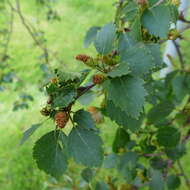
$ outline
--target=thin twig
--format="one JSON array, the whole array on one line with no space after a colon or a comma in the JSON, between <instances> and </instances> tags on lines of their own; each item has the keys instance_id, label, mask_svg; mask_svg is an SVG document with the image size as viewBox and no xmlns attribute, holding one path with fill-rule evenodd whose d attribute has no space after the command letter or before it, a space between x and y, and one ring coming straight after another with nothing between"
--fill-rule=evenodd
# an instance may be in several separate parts
<instances>
[{"instance_id":1,"label":"thin twig","mask_svg":"<svg viewBox=\"0 0 190 190\"><path fill-rule=\"evenodd\" d=\"M49 54L47 49L46 46L43 45L36 37L33 31L35 29L31 29L31 26L27 23L25 18L22 13L20 5L20 1L18 0L16 0L16 8L14 8L10 2L8 2L9 4L16 13L17 11L17 15L18 14L23 25L26 29L34 41L35 43L44 53L46 63L49 64Z\"/></svg>"},{"instance_id":2,"label":"thin twig","mask_svg":"<svg viewBox=\"0 0 190 190\"><path fill-rule=\"evenodd\" d=\"M190 190L190 182L186 174L185 173L185 172L179 159L177 162L177 164L178 166L182 175L184 178L186 185L188 188Z\"/></svg>"},{"instance_id":3,"label":"thin twig","mask_svg":"<svg viewBox=\"0 0 190 190\"><path fill-rule=\"evenodd\" d=\"M174 40L172 40L173 43L176 49L179 59L182 71L183 69L184 71L185 64L184 66L184 61L183 56L180 49L180 45Z\"/></svg>"},{"instance_id":4,"label":"thin twig","mask_svg":"<svg viewBox=\"0 0 190 190\"><path fill-rule=\"evenodd\" d=\"M6 44L4 50L2 59L5 59L3 58L7 57L8 50L11 38L13 30L14 16L14 12L12 8L10 8L11 10L10 23L9 30L7 35Z\"/></svg>"},{"instance_id":5,"label":"thin twig","mask_svg":"<svg viewBox=\"0 0 190 190\"><path fill-rule=\"evenodd\" d=\"M87 87L86 88L86 89L79 94L76 98L76 100L86 93L88 91L96 85L94 84L91 85Z\"/></svg>"}]
</instances>

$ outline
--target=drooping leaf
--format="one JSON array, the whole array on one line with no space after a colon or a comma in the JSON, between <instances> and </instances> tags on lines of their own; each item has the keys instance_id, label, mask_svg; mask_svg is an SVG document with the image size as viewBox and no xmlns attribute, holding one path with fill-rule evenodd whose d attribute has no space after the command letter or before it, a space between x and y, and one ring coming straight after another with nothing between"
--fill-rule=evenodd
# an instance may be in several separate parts
<instances>
[{"instance_id":1,"label":"drooping leaf","mask_svg":"<svg viewBox=\"0 0 190 190\"><path fill-rule=\"evenodd\" d=\"M76 122L78 126L80 126L81 127L89 130L90 129L95 129L96 127L95 128L95 123L90 113L84 110L81 110L77 111L74 115L74 119L73 117L74 122Z\"/></svg>"},{"instance_id":2,"label":"drooping leaf","mask_svg":"<svg viewBox=\"0 0 190 190\"><path fill-rule=\"evenodd\" d=\"M128 183L131 183L135 178L137 174L136 169L137 164L138 160L138 155L134 152L128 152L126 153L120 157L120 161L118 165L118 169L121 173L126 179Z\"/></svg>"},{"instance_id":3,"label":"drooping leaf","mask_svg":"<svg viewBox=\"0 0 190 190\"><path fill-rule=\"evenodd\" d=\"M24 144L30 137L42 124L43 123L39 123L37 124L33 124L30 128L25 131L22 138L20 142L20 145Z\"/></svg>"},{"instance_id":4,"label":"drooping leaf","mask_svg":"<svg viewBox=\"0 0 190 190\"><path fill-rule=\"evenodd\" d=\"M108 23L110 24L107 24L98 31L95 42L95 46L97 51L102 55L105 55L109 53L113 50L114 46L114 42L116 34L116 29L114 24L112 23Z\"/></svg>"},{"instance_id":5,"label":"drooping leaf","mask_svg":"<svg viewBox=\"0 0 190 190\"><path fill-rule=\"evenodd\" d=\"M115 78L114 78L105 82L104 84L104 88L107 90L108 94L108 99L113 102L115 106L120 108L123 111L127 113L127 115L128 115L134 118L138 118L139 117L141 112L142 112L145 100L146 92L143 86L144 82L142 79L129 76L123 76L125 77Z\"/></svg>"},{"instance_id":6,"label":"drooping leaf","mask_svg":"<svg viewBox=\"0 0 190 190\"><path fill-rule=\"evenodd\" d=\"M181 158L186 152L186 148L184 144L179 144L175 147L171 148L166 148L166 153L169 158L173 160L177 160Z\"/></svg>"},{"instance_id":7,"label":"drooping leaf","mask_svg":"<svg viewBox=\"0 0 190 190\"><path fill-rule=\"evenodd\" d=\"M169 147L174 147L179 143L180 139L180 133L178 129L173 127L163 127L159 128L157 135L157 139L160 146Z\"/></svg>"},{"instance_id":8,"label":"drooping leaf","mask_svg":"<svg viewBox=\"0 0 190 190\"><path fill-rule=\"evenodd\" d=\"M118 125L122 126L126 129L128 129L133 132L135 132L139 130L141 126L143 119L142 115L141 117L140 115L139 119L135 119L126 114L127 113L123 111L119 108L114 105L112 101L108 101L105 108L102 110L105 115L108 116L111 120L115 121Z\"/></svg>"},{"instance_id":9,"label":"drooping leaf","mask_svg":"<svg viewBox=\"0 0 190 190\"><path fill-rule=\"evenodd\" d=\"M142 16L142 23L145 28L150 32L150 34L164 38L167 37L168 31L169 33L171 18L171 16L169 7L165 5L161 5L145 10Z\"/></svg>"},{"instance_id":10,"label":"drooping leaf","mask_svg":"<svg viewBox=\"0 0 190 190\"><path fill-rule=\"evenodd\" d=\"M90 168L86 168L82 171L81 175L84 180L88 183L91 181L94 175L94 173L92 169Z\"/></svg>"},{"instance_id":11,"label":"drooping leaf","mask_svg":"<svg viewBox=\"0 0 190 190\"><path fill-rule=\"evenodd\" d=\"M188 93L188 89L185 83L186 76L184 75L177 75L172 81L172 86L174 94L177 100L181 102Z\"/></svg>"},{"instance_id":12,"label":"drooping leaf","mask_svg":"<svg viewBox=\"0 0 190 190\"><path fill-rule=\"evenodd\" d=\"M157 170L151 170L151 179L149 187L150 187L150 190L164 190L164 179L161 172Z\"/></svg>"},{"instance_id":13,"label":"drooping leaf","mask_svg":"<svg viewBox=\"0 0 190 190\"><path fill-rule=\"evenodd\" d=\"M54 177L60 177L64 173L67 168L67 155L66 150L67 136L65 136L63 132L59 131L51 131L43 136L36 142L34 147L33 150L33 157L36 161L37 164L39 168L40 169L44 171L48 174L52 175Z\"/></svg>"},{"instance_id":14,"label":"drooping leaf","mask_svg":"<svg viewBox=\"0 0 190 190\"><path fill-rule=\"evenodd\" d=\"M148 113L147 117L149 122L153 124L159 124L163 122L169 114L173 111L174 107L173 103L169 101L166 101L162 102L154 106Z\"/></svg>"},{"instance_id":15,"label":"drooping leaf","mask_svg":"<svg viewBox=\"0 0 190 190\"><path fill-rule=\"evenodd\" d=\"M103 156L102 141L100 137L93 131L88 130L77 126L77 127L73 129L69 135L69 140L68 145L71 156L75 159L75 161L89 167L93 167L94 166L96 167L101 165L103 160Z\"/></svg>"},{"instance_id":16,"label":"drooping leaf","mask_svg":"<svg viewBox=\"0 0 190 190\"><path fill-rule=\"evenodd\" d=\"M109 186L105 183L102 181L101 182L97 182L95 189L96 190L109 190Z\"/></svg>"},{"instance_id":17,"label":"drooping leaf","mask_svg":"<svg viewBox=\"0 0 190 190\"><path fill-rule=\"evenodd\" d=\"M167 186L169 190L173 190L178 189L181 183L179 176L175 175L171 175L167 177Z\"/></svg>"},{"instance_id":18,"label":"drooping leaf","mask_svg":"<svg viewBox=\"0 0 190 190\"><path fill-rule=\"evenodd\" d=\"M92 27L87 31L84 41L84 47L86 48L90 46L90 44L94 42L95 41L98 30L100 30L100 27Z\"/></svg>"},{"instance_id":19,"label":"drooping leaf","mask_svg":"<svg viewBox=\"0 0 190 190\"><path fill-rule=\"evenodd\" d=\"M118 153L122 147L124 149L127 143L129 142L130 138L129 134L122 128L118 128L118 129L115 136L114 141L112 146L113 152Z\"/></svg>"}]
</instances>

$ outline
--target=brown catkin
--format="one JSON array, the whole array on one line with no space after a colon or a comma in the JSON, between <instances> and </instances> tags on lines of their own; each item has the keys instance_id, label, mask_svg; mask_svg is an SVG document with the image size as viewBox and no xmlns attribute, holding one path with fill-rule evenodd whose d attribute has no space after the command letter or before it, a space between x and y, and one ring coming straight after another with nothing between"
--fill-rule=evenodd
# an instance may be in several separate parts
<instances>
[{"instance_id":1,"label":"brown catkin","mask_svg":"<svg viewBox=\"0 0 190 190\"><path fill-rule=\"evenodd\" d=\"M137 2L139 5L143 5L142 6L147 4L147 0L137 0Z\"/></svg>"},{"instance_id":2,"label":"brown catkin","mask_svg":"<svg viewBox=\"0 0 190 190\"><path fill-rule=\"evenodd\" d=\"M56 112L55 118L55 122L58 128L64 128L66 125L69 119L69 117L67 113L62 111L61 111L57 113Z\"/></svg>"},{"instance_id":3,"label":"brown catkin","mask_svg":"<svg viewBox=\"0 0 190 190\"><path fill-rule=\"evenodd\" d=\"M100 84L105 80L105 76L101 74L97 74L93 76L93 83L96 84Z\"/></svg>"},{"instance_id":4,"label":"brown catkin","mask_svg":"<svg viewBox=\"0 0 190 190\"><path fill-rule=\"evenodd\" d=\"M81 61L85 63L90 59L90 56L84 54L80 54L76 56L76 60Z\"/></svg>"}]
</instances>

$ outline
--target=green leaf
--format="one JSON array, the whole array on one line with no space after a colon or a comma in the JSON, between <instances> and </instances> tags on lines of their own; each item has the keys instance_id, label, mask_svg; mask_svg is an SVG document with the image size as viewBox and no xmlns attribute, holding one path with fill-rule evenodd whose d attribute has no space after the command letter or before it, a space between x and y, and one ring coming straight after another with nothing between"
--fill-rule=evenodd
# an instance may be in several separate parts
<instances>
[{"instance_id":1,"label":"green leaf","mask_svg":"<svg viewBox=\"0 0 190 190\"><path fill-rule=\"evenodd\" d=\"M184 75L179 75L175 77L172 81L172 86L174 94L177 100L181 102L184 98L187 94L188 96L188 89L185 83L186 76Z\"/></svg>"},{"instance_id":2,"label":"green leaf","mask_svg":"<svg viewBox=\"0 0 190 190\"><path fill-rule=\"evenodd\" d=\"M130 33L132 37L138 41L141 41L142 40L142 36L141 32L142 34L141 27L142 29L140 20L140 16L141 15L137 16L135 20L134 19L134 23L133 21L130 27L131 32Z\"/></svg>"},{"instance_id":3,"label":"green leaf","mask_svg":"<svg viewBox=\"0 0 190 190\"><path fill-rule=\"evenodd\" d=\"M108 72L108 76L113 77L111 78L120 77L126 75L130 73L129 67L127 63L121 63L110 72Z\"/></svg>"},{"instance_id":4,"label":"green leaf","mask_svg":"<svg viewBox=\"0 0 190 190\"><path fill-rule=\"evenodd\" d=\"M169 147L174 147L179 143L180 139L180 133L178 129L173 127L163 127L159 128L157 135L157 139L160 146Z\"/></svg>"},{"instance_id":5,"label":"green leaf","mask_svg":"<svg viewBox=\"0 0 190 190\"><path fill-rule=\"evenodd\" d=\"M166 168L167 166L167 161L163 160L161 157L155 157L150 160L150 164L152 168L157 170Z\"/></svg>"},{"instance_id":6,"label":"green leaf","mask_svg":"<svg viewBox=\"0 0 190 190\"><path fill-rule=\"evenodd\" d=\"M151 170L151 179L149 187L150 187L150 190L164 190L164 180L161 172L157 170Z\"/></svg>"},{"instance_id":7,"label":"green leaf","mask_svg":"<svg viewBox=\"0 0 190 190\"><path fill-rule=\"evenodd\" d=\"M177 160L181 158L186 152L186 148L184 144L178 144L176 147L172 148L166 148L166 153L169 158L173 160Z\"/></svg>"},{"instance_id":8,"label":"green leaf","mask_svg":"<svg viewBox=\"0 0 190 190\"><path fill-rule=\"evenodd\" d=\"M108 23L110 24L107 24L103 27L101 29L97 34L97 36L95 41L95 45L96 49L100 54L105 55L109 53L113 50L114 46L114 42L116 35L116 29L114 24L112 23Z\"/></svg>"},{"instance_id":9,"label":"green leaf","mask_svg":"<svg viewBox=\"0 0 190 190\"><path fill-rule=\"evenodd\" d=\"M103 109L103 113L112 120L115 121L118 125L122 126L126 129L128 129L133 132L135 132L139 130L141 126L143 118L144 117L140 116L139 119L135 119L126 114L127 113L123 111L119 108L114 105L112 101L108 101L105 108Z\"/></svg>"},{"instance_id":10,"label":"green leaf","mask_svg":"<svg viewBox=\"0 0 190 190\"><path fill-rule=\"evenodd\" d=\"M74 123L75 121L78 125L79 126L86 129L94 129L96 128L95 123L90 113L86 111L82 110L77 111L74 115L74 119L73 117Z\"/></svg>"},{"instance_id":11,"label":"green leaf","mask_svg":"<svg viewBox=\"0 0 190 190\"><path fill-rule=\"evenodd\" d=\"M118 164L119 158L120 157L116 154L109 154L104 161L104 168L108 168L106 169L111 168L116 168L114 167Z\"/></svg>"},{"instance_id":12,"label":"green leaf","mask_svg":"<svg viewBox=\"0 0 190 190\"><path fill-rule=\"evenodd\" d=\"M110 190L109 186L105 183L102 181L103 182L98 182L96 185L95 190Z\"/></svg>"},{"instance_id":13,"label":"green leaf","mask_svg":"<svg viewBox=\"0 0 190 190\"><path fill-rule=\"evenodd\" d=\"M136 167L137 163L137 162L139 158L137 154L138 153L132 152L128 152L126 153L120 157L120 162L118 166L118 169L121 170L125 170L125 166L131 167L132 168Z\"/></svg>"},{"instance_id":14,"label":"green leaf","mask_svg":"<svg viewBox=\"0 0 190 190\"><path fill-rule=\"evenodd\" d=\"M161 50L160 50L161 48L159 44L155 44L151 43L150 44L146 44L146 47L150 50L150 54L152 55L154 62L155 67L158 68L162 68L163 66L163 62Z\"/></svg>"},{"instance_id":15,"label":"green leaf","mask_svg":"<svg viewBox=\"0 0 190 190\"><path fill-rule=\"evenodd\" d=\"M173 5L170 5L169 7L170 11L171 19L174 24L176 24L177 20L178 22L179 14L178 7Z\"/></svg>"},{"instance_id":16,"label":"green leaf","mask_svg":"<svg viewBox=\"0 0 190 190\"><path fill-rule=\"evenodd\" d=\"M118 128L116 133L114 141L112 146L113 152L118 153L120 148L125 148L126 144L130 141L130 137L128 133L122 128Z\"/></svg>"},{"instance_id":17,"label":"green leaf","mask_svg":"<svg viewBox=\"0 0 190 190\"><path fill-rule=\"evenodd\" d=\"M125 54L129 48L133 47L136 43L136 42L131 35L128 34L130 33L122 33L121 35L120 33L118 44L118 50L120 54Z\"/></svg>"},{"instance_id":18,"label":"green leaf","mask_svg":"<svg viewBox=\"0 0 190 190\"><path fill-rule=\"evenodd\" d=\"M175 175L171 175L167 177L167 186L169 190L173 190L178 189L181 183L179 176Z\"/></svg>"},{"instance_id":19,"label":"green leaf","mask_svg":"<svg viewBox=\"0 0 190 190\"><path fill-rule=\"evenodd\" d=\"M59 79L60 82L70 82L70 81L74 82L77 86L81 84L86 78L88 75L90 71L89 69L84 69L86 70L83 70L79 72L64 72L59 70L56 74Z\"/></svg>"},{"instance_id":20,"label":"green leaf","mask_svg":"<svg viewBox=\"0 0 190 190\"><path fill-rule=\"evenodd\" d=\"M169 101L166 101L162 102L156 105L149 111L147 116L148 120L150 123L158 125L159 124L163 122L169 114L173 111L174 107L173 103L172 103Z\"/></svg>"},{"instance_id":21,"label":"green leaf","mask_svg":"<svg viewBox=\"0 0 190 190\"><path fill-rule=\"evenodd\" d=\"M84 47L86 48L90 46L90 44L94 42L96 38L96 36L98 32L99 29L100 31L100 27L92 27L87 31L84 42Z\"/></svg>"},{"instance_id":22,"label":"green leaf","mask_svg":"<svg viewBox=\"0 0 190 190\"><path fill-rule=\"evenodd\" d=\"M71 156L72 155L76 162L80 163L86 166L91 167L95 166L96 167L101 165L103 160L103 156L102 141L100 137L93 131L87 130L78 126L74 128L69 135L69 145L68 145Z\"/></svg>"},{"instance_id":23,"label":"green leaf","mask_svg":"<svg viewBox=\"0 0 190 190\"><path fill-rule=\"evenodd\" d=\"M94 175L94 171L93 173L92 169L88 168L86 168L82 171L81 175L84 180L88 183L91 181Z\"/></svg>"},{"instance_id":24,"label":"green leaf","mask_svg":"<svg viewBox=\"0 0 190 190\"><path fill-rule=\"evenodd\" d=\"M71 87L69 88L62 89L62 91L53 101L53 106L54 108L59 107L64 108L66 107L73 101L77 94L75 89Z\"/></svg>"},{"instance_id":25,"label":"green leaf","mask_svg":"<svg viewBox=\"0 0 190 190\"><path fill-rule=\"evenodd\" d=\"M147 73L156 66L157 62L157 58L158 58L160 54L161 53L157 51L156 45L152 44L146 45L142 43L139 43L130 48L125 52L122 52L121 57L121 61L124 62L128 63L129 67L131 71L134 76L146 74ZM156 54L159 53L158 55Z\"/></svg>"},{"instance_id":26,"label":"green leaf","mask_svg":"<svg viewBox=\"0 0 190 190\"><path fill-rule=\"evenodd\" d=\"M129 1L123 9L122 12L123 15L124 13L125 19L126 22L134 20L139 12L137 4L133 1Z\"/></svg>"},{"instance_id":27,"label":"green leaf","mask_svg":"<svg viewBox=\"0 0 190 190\"><path fill-rule=\"evenodd\" d=\"M20 142L20 145L24 144L31 136L42 124L43 123L39 123L37 124L33 124L30 128L25 131L22 138Z\"/></svg>"},{"instance_id":28,"label":"green leaf","mask_svg":"<svg viewBox=\"0 0 190 190\"><path fill-rule=\"evenodd\" d=\"M33 157L36 161L37 165L38 165L39 169L43 170L48 174L52 175L52 176L57 178L61 176L66 171L67 167L67 157L66 150L67 136L65 136L63 132L59 131L51 131L43 136L36 142L34 147L33 150Z\"/></svg>"},{"instance_id":29,"label":"green leaf","mask_svg":"<svg viewBox=\"0 0 190 190\"><path fill-rule=\"evenodd\" d=\"M123 76L125 77L115 78L109 80L104 83L104 88L107 90L108 94L108 99L113 102L116 107L118 107L128 115L134 118L138 118L143 110L143 108L145 100L146 92L143 86L144 82L142 79L129 76Z\"/></svg>"},{"instance_id":30,"label":"green leaf","mask_svg":"<svg viewBox=\"0 0 190 190\"><path fill-rule=\"evenodd\" d=\"M142 16L142 23L145 28L150 32L150 34L164 38L167 37L168 31L169 33L170 26L171 16L169 7L164 5L161 5L145 10Z\"/></svg>"},{"instance_id":31,"label":"green leaf","mask_svg":"<svg viewBox=\"0 0 190 190\"><path fill-rule=\"evenodd\" d=\"M137 174L136 169L138 162L137 164L138 159L138 155L134 152L128 152L126 153L120 157L120 161L118 165L118 169L121 174L125 177L128 183L132 183L132 182L135 178Z\"/></svg>"}]
</instances>

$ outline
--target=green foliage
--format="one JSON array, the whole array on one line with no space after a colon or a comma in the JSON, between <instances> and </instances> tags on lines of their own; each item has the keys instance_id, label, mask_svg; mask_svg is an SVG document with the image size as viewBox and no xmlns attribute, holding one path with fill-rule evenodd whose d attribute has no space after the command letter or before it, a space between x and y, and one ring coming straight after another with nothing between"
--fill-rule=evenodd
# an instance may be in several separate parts
<instances>
[{"instance_id":1,"label":"green foliage","mask_svg":"<svg viewBox=\"0 0 190 190\"><path fill-rule=\"evenodd\" d=\"M170 29L171 23L176 24L178 16L176 2L170 1L158 2L154 0L144 1L133 1L125 0L116 3L116 12L114 20L101 27L91 27L86 34L83 46L88 47L93 43L97 52L94 56L80 54L75 57L87 70L71 72L65 66L63 71L59 68L53 69L54 65L48 70L49 61L53 62L55 54L51 54L47 46L48 42L41 31L33 32L32 36L36 44L43 51L41 57L43 61L41 68L45 73L43 86L48 97L47 103L40 113L53 121L55 129L43 135L34 145L33 155L39 169L56 178L66 175L71 171L67 168L69 163L81 165L87 167L81 172L82 182L73 183L71 188L95 189L99 190L118 189L138 189L163 190L166 185L170 189L177 189L180 185L180 178L178 170L171 170L177 166L182 174L184 169L176 165L186 152L186 142L189 138L189 132L187 127L189 123L188 119L190 115L189 97L190 93L189 80L189 68L184 65L180 57L180 64L174 63L175 71L165 78L161 78L158 73L163 67L161 44L169 39L175 39L182 36L176 29ZM47 6L48 11L47 20L59 20L56 11L52 10L50 1L39 1L41 6ZM24 132L21 145L38 129L41 124L36 124ZM101 166L112 171L104 182L99 173ZM12 82L16 79L9 73L3 75L1 82L6 83ZM179 123L178 115L185 115L182 126ZM16 104L16 108L28 107L26 103ZM23 99L29 101L33 100L30 95L25 95ZM112 128L111 121L118 125L117 131ZM105 116L110 119L107 123L102 125ZM82 108L77 102L91 106ZM97 97L98 101L92 102L93 98ZM110 133L104 131L105 126ZM80 4L78 0L75 4ZM106 140L110 139L109 144ZM85 185L81 184L85 181Z\"/></svg>"},{"instance_id":2,"label":"green foliage","mask_svg":"<svg viewBox=\"0 0 190 190\"><path fill-rule=\"evenodd\" d=\"M146 92L143 86L144 82L142 79L130 76L123 76L125 77L116 78L109 80L111 81L106 81L106 82L104 86L108 94L108 99L111 101L118 107L128 115L132 117L137 119L142 111L145 100Z\"/></svg>"},{"instance_id":3,"label":"green foliage","mask_svg":"<svg viewBox=\"0 0 190 190\"><path fill-rule=\"evenodd\" d=\"M105 55L109 53L113 50L114 46L114 42L116 35L116 29L114 25L115 24L110 23L106 25L99 30L101 31L98 31L95 42L95 45L97 52L101 54L101 55Z\"/></svg>"},{"instance_id":4,"label":"green foliage","mask_svg":"<svg viewBox=\"0 0 190 190\"><path fill-rule=\"evenodd\" d=\"M122 128L118 128L118 130L117 130L113 144L113 152L118 153L120 150L121 149L123 148L123 150L128 142L129 142L130 138L129 134Z\"/></svg>"},{"instance_id":5,"label":"green foliage","mask_svg":"<svg viewBox=\"0 0 190 190\"><path fill-rule=\"evenodd\" d=\"M55 177L60 177L64 173L67 168L67 155L65 146L67 142L67 138L62 131L52 131L41 137L36 143L34 147L33 154L34 159L35 159L39 168L45 171L49 174Z\"/></svg>"},{"instance_id":6,"label":"green foliage","mask_svg":"<svg viewBox=\"0 0 190 190\"><path fill-rule=\"evenodd\" d=\"M95 123L90 113L86 111L82 110L80 110L76 112L73 119L75 123L76 121L77 125L83 128L91 130L95 129Z\"/></svg>"},{"instance_id":7,"label":"green foliage","mask_svg":"<svg viewBox=\"0 0 190 190\"><path fill-rule=\"evenodd\" d=\"M173 127L163 127L159 128L157 136L158 142L160 146L170 147L174 147L179 143L180 139L180 134L179 130Z\"/></svg>"},{"instance_id":8,"label":"green foliage","mask_svg":"<svg viewBox=\"0 0 190 190\"><path fill-rule=\"evenodd\" d=\"M164 5L160 5L155 7L147 9L143 14L142 19L142 23L145 28L153 35L158 36L163 38L167 37L168 32L169 33L171 17L170 10L168 6Z\"/></svg>"},{"instance_id":9,"label":"green foliage","mask_svg":"<svg viewBox=\"0 0 190 190\"><path fill-rule=\"evenodd\" d=\"M79 126L78 126L74 129L73 129L69 136L68 141L68 148L70 155L74 158L76 162L84 164L86 166L91 167L96 166L96 167L101 165L103 161L103 156L102 141L100 137L96 134L96 132L85 129Z\"/></svg>"}]
</instances>

